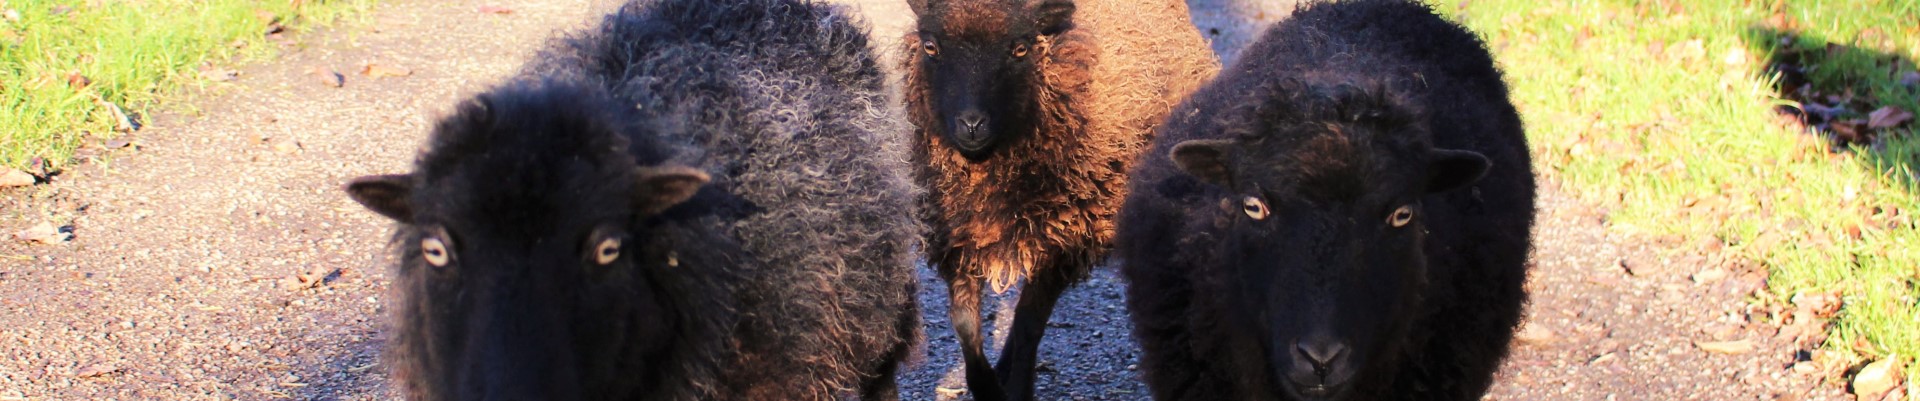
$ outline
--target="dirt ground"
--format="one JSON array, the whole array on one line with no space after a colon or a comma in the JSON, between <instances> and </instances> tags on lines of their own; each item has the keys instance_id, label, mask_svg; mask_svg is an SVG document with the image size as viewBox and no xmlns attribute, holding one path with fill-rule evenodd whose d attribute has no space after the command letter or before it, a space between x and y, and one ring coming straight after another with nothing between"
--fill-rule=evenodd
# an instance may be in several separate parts
<instances>
[{"instance_id":1,"label":"dirt ground","mask_svg":"<svg viewBox=\"0 0 1920 401\"><path fill-rule=\"evenodd\" d=\"M383 345L388 223L345 198L338 187L354 175L403 171L433 120L461 98L503 77L554 32L586 26L615 4L609 1L475 0L388 0L362 23L307 35L279 60L242 69L238 79L199 91L189 111L154 114L126 149L59 175L49 184L0 191L0 235L50 221L72 232L73 240L50 246L0 237L0 400L392 399L378 355ZM1792 370L1796 353L1775 327L1749 322L1750 307L1742 300L1763 284L1765 275L1693 242L1622 237L1608 231L1605 212L1573 200L1548 183L1541 199L1529 323L1490 400L1848 400L1838 388ZM1117 275L1108 268L1067 295L1042 350L1041 398L1069 400L1144 400ZM963 399L952 332L946 325L944 286L925 273L922 297L929 339L922 363L901 378L907 400ZM1191 0L1197 24L1229 58L1263 25L1285 17L1289 1ZM887 52L912 21L901 0L845 0L866 12ZM1753 350L1729 354L1705 352L1695 342L1752 340ZM347 79L341 88L320 84L315 68L340 72ZM405 70L406 76L376 77L360 74L368 64ZM1002 295L993 323L1004 331L1013 297ZM510 13L482 13L481 6L508 8Z\"/></svg>"}]
</instances>

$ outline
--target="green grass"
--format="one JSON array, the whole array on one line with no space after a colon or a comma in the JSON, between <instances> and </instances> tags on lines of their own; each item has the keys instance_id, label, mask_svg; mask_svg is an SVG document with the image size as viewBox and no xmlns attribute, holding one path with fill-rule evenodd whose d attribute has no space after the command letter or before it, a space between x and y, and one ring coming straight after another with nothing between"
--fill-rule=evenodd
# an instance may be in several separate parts
<instances>
[{"instance_id":1,"label":"green grass","mask_svg":"<svg viewBox=\"0 0 1920 401\"><path fill-rule=\"evenodd\" d=\"M1656 238L1680 238L1685 245L1716 237L1732 252L1768 268L1770 290L1754 301L1770 305L1788 305L1793 294L1839 291L1846 301L1824 347L1852 362L1891 355L1920 356L1920 248L1920 192L1913 181L1920 164L1920 139L1908 125L1878 147L1829 152L1827 144L1772 111L1783 103L1773 85L1779 74L1768 72L1769 58L1784 51L1779 35L1797 35L1794 46L1820 67L1807 76L1817 86L1840 88L1912 111L1920 111L1920 92L1898 85L1898 73L1914 70L1912 61L1920 58L1920 0L1848 0L1776 2L1760 0L1628 1L1471 0L1438 2L1438 7L1486 37L1508 75L1515 101L1525 116L1538 171L1590 202L1610 208L1614 229ZM1782 19L1790 20L1789 29L1768 29ZM1908 368L1909 381L1920 379L1920 369Z\"/></svg>"},{"instance_id":2,"label":"green grass","mask_svg":"<svg viewBox=\"0 0 1920 401\"><path fill-rule=\"evenodd\" d=\"M109 103L136 115L146 113L179 92L180 87L204 81L198 73L204 62L221 63L269 55L277 48L265 36L268 25L276 21L295 29L329 23L369 8L371 0L0 0L0 85L0 139L0 166L19 168L35 157L43 157L57 166L68 161L77 147L113 136L119 120ZM93 82L81 89L69 84L68 75L77 73Z\"/></svg>"}]
</instances>

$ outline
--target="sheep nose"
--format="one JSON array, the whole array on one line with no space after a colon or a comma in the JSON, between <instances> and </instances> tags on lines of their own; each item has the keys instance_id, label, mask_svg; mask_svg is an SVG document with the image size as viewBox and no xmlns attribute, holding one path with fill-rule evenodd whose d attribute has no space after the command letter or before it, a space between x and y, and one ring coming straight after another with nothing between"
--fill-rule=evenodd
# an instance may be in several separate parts
<instances>
[{"instance_id":1,"label":"sheep nose","mask_svg":"<svg viewBox=\"0 0 1920 401\"><path fill-rule=\"evenodd\" d=\"M1340 342L1322 338L1297 341L1294 350L1297 356L1307 363L1312 372L1312 376L1319 379L1319 383L1310 383L1330 386L1340 384L1332 382L1332 377L1336 371L1343 368L1349 352L1346 346Z\"/></svg>"},{"instance_id":2,"label":"sheep nose","mask_svg":"<svg viewBox=\"0 0 1920 401\"><path fill-rule=\"evenodd\" d=\"M987 116L983 113L971 110L962 113L958 116L958 120L968 133L975 133L981 130L987 122Z\"/></svg>"}]
</instances>

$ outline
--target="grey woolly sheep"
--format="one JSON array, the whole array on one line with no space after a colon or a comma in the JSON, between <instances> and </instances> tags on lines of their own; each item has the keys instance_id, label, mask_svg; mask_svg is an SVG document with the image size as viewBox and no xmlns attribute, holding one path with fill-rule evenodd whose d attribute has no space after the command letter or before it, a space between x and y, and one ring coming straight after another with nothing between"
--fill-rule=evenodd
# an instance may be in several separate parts
<instances>
[{"instance_id":1,"label":"grey woolly sheep","mask_svg":"<svg viewBox=\"0 0 1920 401\"><path fill-rule=\"evenodd\" d=\"M910 215L915 194L907 174L904 122L885 94L886 81L860 21L841 8L803 0L664 0L629 2L595 29L563 39L536 57L519 77L474 98L439 123L412 173L358 178L347 187L352 198L398 223L394 341L388 356L401 389L413 400L830 400L856 393L868 401L897 399L894 375L920 338L911 249L924 227Z\"/></svg>"},{"instance_id":2,"label":"grey woolly sheep","mask_svg":"<svg viewBox=\"0 0 1920 401\"><path fill-rule=\"evenodd\" d=\"M1175 111L1136 170L1116 240L1137 337L1144 349L1141 367L1156 400L1480 400L1507 351L1523 306L1535 191L1525 135L1500 73L1479 38L1412 0L1360 0L1307 5L1269 31L1234 64Z\"/></svg>"},{"instance_id":3,"label":"grey woolly sheep","mask_svg":"<svg viewBox=\"0 0 1920 401\"><path fill-rule=\"evenodd\" d=\"M1114 216L1126 192L1126 170L1170 108L1218 70L1218 62L1190 20L1184 1L1176 0L909 0L918 28L906 35L903 68L908 113L917 127L911 146L916 181L928 191L920 206L931 231L927 239L928 260L949 285L952 321L961 341L968 385L977 400L1031 399L1037 350L1054 305L1066 288L1084 279L1110 248ZM1001 292L1020 280L1027 280L997 369L988 363L980 331L980 304L986 284Z\"/></svg>"}]
</instances>

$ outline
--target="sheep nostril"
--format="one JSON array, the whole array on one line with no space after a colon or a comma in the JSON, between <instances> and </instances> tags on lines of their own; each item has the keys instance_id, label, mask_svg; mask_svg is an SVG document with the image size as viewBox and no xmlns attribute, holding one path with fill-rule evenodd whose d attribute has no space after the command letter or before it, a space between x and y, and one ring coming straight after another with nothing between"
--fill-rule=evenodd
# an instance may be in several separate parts
<instances>
[{"instance_id":1,"label":"sheep nostril","mask_svg":"<svg viewBox=\"0 0 1920 401\"><path fill-rule=\"evenodd\" d=\"M1345 358L1347 350L1345 345L1335 341L1302 341L1295 344L1295 352L1310 364L1314 375L1324 380L1330 376L1339 366Z\"/></svg>"},{"instance_id":2,"label":"sheep nostril","mask_svg":"<svg viewBox=\"0 0 1920 401\"><path fill-rule=\"evenodd\" d=\"M982 113L969 111L961 114L958 119L962 126L970 132L979 131L985 124L987 120L986 116Z\"/></svg>"}]
</instances>

